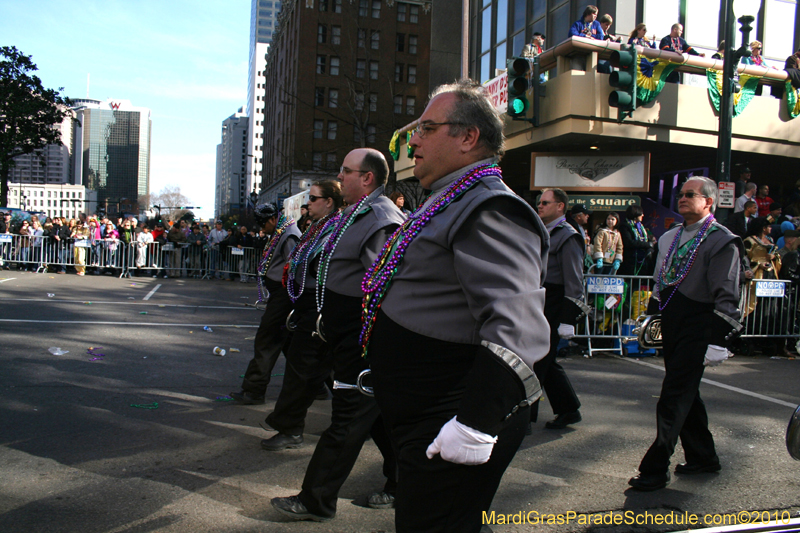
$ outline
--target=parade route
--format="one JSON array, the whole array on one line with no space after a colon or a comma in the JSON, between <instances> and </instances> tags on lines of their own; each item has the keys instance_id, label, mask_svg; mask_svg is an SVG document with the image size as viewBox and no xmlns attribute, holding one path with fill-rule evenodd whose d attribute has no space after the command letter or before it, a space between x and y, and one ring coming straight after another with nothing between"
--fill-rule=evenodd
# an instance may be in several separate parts
<instances>
[{"instance_id":1,"label":"parade route","mask_svg":"<svg viewBox=\"0 0 800 533\"><path fill-rule=\"evenodd\" d=\"M394 511L367 509L366 496L383 486L380 455L370 440L340 494L337 517L326 524L287 521L270 506L269 498L297 494L314 447L329 420L330 401L315 401L308 415L305 442L301 448L273 453L261 450L260 440L274 435L260 426L279 394L285 359L280 358L263 406L238 406L225 397L239 388L262 312L255 309L256 285L222 281L61 275L0 271L0 532L168 532L373 533L394 531ZM683 531L677 516L713 517L755 511L800 518L800 463L791 459L784 444L786 425L800 398L797 382L800 360L738 355L719 367L707 369L701 390L722 465L720 473L674 477L668 488L646 494L629 490L627 484L655 435L655 408L664 373L661 358L626 359L602 353L590 359L574 355L561 360L582 402L583 421L565 430L544 430L553 413L545 401L538 420L508 469L492 506L495 518L525 516L528 523L494 523L494 532ZM672 515L672 524L595 524L579 523L579 516L627 516ZM564 523L531 523L528 517L562 517ZM228 351L223 358L211 353L217 345ZM680 445L672 463L684 461ZM49 348L69 352L55 356Z\"/></svg>"}]
</instances>

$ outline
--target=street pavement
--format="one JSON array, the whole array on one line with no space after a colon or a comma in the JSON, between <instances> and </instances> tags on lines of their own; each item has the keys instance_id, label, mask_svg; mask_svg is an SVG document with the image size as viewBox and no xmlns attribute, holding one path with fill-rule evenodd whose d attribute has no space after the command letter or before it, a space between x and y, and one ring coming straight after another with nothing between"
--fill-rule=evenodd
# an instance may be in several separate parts
<instances>
[{"instance_id":1,"label":"street pavement","mask_svg":"<svg viewBox=\"0 0 800 533\"><path fill-rule=\"evenodd\" d=\"M369 510L365 498L383 485L380 454L370 441L341 492L336 519L328 523L290 522L271 508L269 498L297 494L315 443L328 424L331 401L316 401L309 412L304 447L277 453L261 451L260 440L275 434L259 426L279 395L284 363L280 358L264 406L237 406L224 398L239 387L261 313L244 304L255 302L256 285L221 281L42 274L1 271L0 282L0 532L102 532L125 533L164 532L359 532L394 532L393 510ZM738 356L707 372L701 389L723 467L721 473L674 478L667 489L645 494L628 490L627 482L655 435L655 409L664 367L660 358L633 359L601 354L589 359L577 355L562 360L582 401L583 421L563 431L543 429L552 414L547 403L505 476L493 504L495 532L672 531L688 529L680 524L652 524L656 515L678 520L687 513L714 521L720 514L770 512L770 518L798 519L800 509L800 463L792 460L785 448L786 423L800 401L798 359ZM547 513L567 523L531 524ZM525 517L527 524L501 524L501 515L511 522ZM216 345L229 351L223 358L211 353ZM53 346L69 352L62 356L49 353ZM680 445L672 462L684 461Z\"/></svg>"}]
</instances>

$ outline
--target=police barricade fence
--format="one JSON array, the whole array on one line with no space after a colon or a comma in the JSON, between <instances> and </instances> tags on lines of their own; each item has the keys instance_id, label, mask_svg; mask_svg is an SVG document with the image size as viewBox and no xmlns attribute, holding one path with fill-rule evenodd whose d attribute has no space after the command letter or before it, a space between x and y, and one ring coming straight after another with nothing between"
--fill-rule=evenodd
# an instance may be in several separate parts
<instances>
[{"instance_id":1,"label":"police barricade fence","mask_svg":"<svg viewBox=\"0 0 800 533\"><path fill-rule=\"evenodd\" d=\"M32 270L43 272L52 267L63 273L69 267L77 271L96 274L109 273L123 277L134 275L148 275L169 277L222 278L231 279L234 275L244 282L255 279L260 250L250 247L224 247L183 243L133 242L127 243L119 239L59 239L54 236L35 236L11 234L0 234L0 266L16 265L20 270Z\"/></svg>"},{"instance_id":2,"label":"police barricade fence","mask_svg":"<svg viewBox=\"0 0 800 533\"><path fill-rule=\"evenodd\" d=\"M647 356L656 354L656 350L640 348L634 331L638 317L645 315L655 282L650 276L610 275L585 274L585 302L590 310L576 329L575 339L586 339L589 357L598 351L610 351L625 355ZM741 285L739 306L741 313L743 327L740 333L742 341L736 346L748 354L752 348L752 339L787 339L800 337L800 327L797 320L800 309L800 289L787 280L752 280Z\"/></svg>"}]
</instances>

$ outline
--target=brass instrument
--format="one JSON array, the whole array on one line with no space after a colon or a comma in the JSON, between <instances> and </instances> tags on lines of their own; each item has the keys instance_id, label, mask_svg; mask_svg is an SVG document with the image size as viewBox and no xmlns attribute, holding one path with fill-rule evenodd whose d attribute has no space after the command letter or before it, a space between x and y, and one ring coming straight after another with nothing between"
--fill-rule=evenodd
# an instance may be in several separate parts
<instances>
[{"instance_id":1,"label":"brass instrument","mask_svg":"<svg viewBox=\"0 0 800 533\"><path fill-rule=\"evenodd\" d=\"M800 460L800 407L799 405L791 417L787 428L786 437L786 443L787 449L792 458L796 460Z\"/></svg>"},{"instance_id":2,"label":"brass instrument","mask_svg":"<svg viewBox=\"0 0 800 533\"><path fill-rule=\"evenodd\" d=\"M363 386L363 381L366 376L371 373L371 369L365 369L358 375L356 384L349 384L334 380L333 389L342 389L357 390L363 394L372 397L375 395L372 387Z\"/></svg>"},{"instance_id":3,"label":"brass instrument","mask_svg":"<svg viewBox=\"0 0 800 533\"><path fill-rule=\"evenodd\" d=\"M632 332L637 335L639 344L642 348L649 349L660 349L663 347L661 325L661 314L654 315L642 315L638 317L636 326Z\"/></svg>"}]
</instances>

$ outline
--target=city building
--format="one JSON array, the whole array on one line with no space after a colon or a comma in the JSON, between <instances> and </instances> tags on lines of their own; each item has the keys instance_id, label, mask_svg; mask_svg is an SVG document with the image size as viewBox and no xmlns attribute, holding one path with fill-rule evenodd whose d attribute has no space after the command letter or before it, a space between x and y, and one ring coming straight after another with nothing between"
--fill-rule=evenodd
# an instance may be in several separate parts
<instances>
[{"instance_id":1,"label":"city building","mask_svg":"<svg viewBox=\"0 0 800 533\"><path fill-rule=\"evenodd\" d=\"M221 142L217 147L215 205L215 216L218 217L224 214L235 214L245 207L249 192L247 174L248 121L248 117L241 107L238 111L223 121L221 131Z\"/></svg>"},{"instance_id":2,"label":"city building","mask_svg":"<svg viewBox=\"0 0 800 533\"><path fill-rule=\"evenodd\" d=\"M72 141L74 113L70 112L60 124L55 124L53 128L59 130L61 137L61 143L49 145L42 149L30 154L25 154L14 158L14 164L11 168L9 179L10 183L37 184L63 184L74 183L74 174L72 166Z\"/></svg>"},{"instance_id":3,"label":"city building","mask_svg":"<svg viewBox=\"0 0 800 533\"><path fill-rule=\"evenodd\" d=\"M139 204L140 198L149 196L150 151L151 139L151 113L149 109L133 106L129 100L108 99L104 101L87 99L73 99L76 116L73 138L73 166L75 170L75 183L97 192L97 205L88 207L90 212L99 211L136 214L150 206Z\"/></svg>"},{"instance_id":4,"label":"city building","mask_svg":"<svg viewBox=\"0 0 800 533\"><path fill-rule=\"evenodd\" d=\"M252 0L249 54L248 85L246 112L248 119L248 138L246 170L246 182L248 191L254 191L260 189L263 160L261 152L261 129L264 119L264 103L263 95L265 84L265 77L266 57L272 40L281 6L281 2L274 0Z\"/></svg>"},{"instance_id":5,"label":"city building","mask_svg":"<svg viewBox=\"0 0 800 533\"><path fill-rule=\"evenodd\" d=\"M261 193L261 201L278 201L308 188L315 179L335 177L344 156L355 147L375 147L388 155L387 147L394 131L416 118L425 106L429 89L431 38L431 1L388 2L380 0L292 0L283 2L265 67L265 88L261 93L265 106L263 125L256 125L261 146L251 154L263 158Z\"/></svg>"},{"instance_id":6,"label":"city building","mask_svg":"<svg viewBox=\"0 0 800 533\"><path fill-rule=\"evenodd\" d=\"M93 207L96 203L96 192L87 190L84 186L64 183L46 183L42 184L32 183L9 183L8 207L34 212L44 212L48 217L61 216L68 218L77 218L82 213L92 212Z\"/></svg>"}]
</instances>

